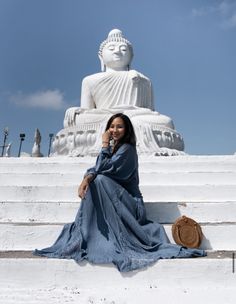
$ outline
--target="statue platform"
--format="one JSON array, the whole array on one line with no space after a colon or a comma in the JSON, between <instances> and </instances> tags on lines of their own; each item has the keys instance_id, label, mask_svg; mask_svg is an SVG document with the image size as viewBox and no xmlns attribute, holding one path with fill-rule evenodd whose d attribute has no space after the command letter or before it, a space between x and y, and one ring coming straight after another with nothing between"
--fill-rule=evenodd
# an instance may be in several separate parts
<instances>
[{"instance_id":1,"label":"statue platform","mask_svg":"<svg viewBox=\"0 0 236 304\"><path fill-rule=\"evenodd\" d=\"M78 265L72 260L47 259L31 256L31 250L49 245L54 241L64 223L73 221L79 206L77 195L77 187L86 169L95 162L93 157L70 158L66 157L48 158L0 158L0 199L1 203L0 214L0 303L48 303L119 303L156 303L157 299L166 303L190 303L231 303L235 303L236 270L234 266L233 254L236 250L236 160L235 156L202 156L140 157L140 184L149 218L161 222L165 227L171 240L171 226L175 219L183 214L192 217L201 224L204 236L201 247L207 250L209 255L203 258L189 259L161 260L145 269L121 275L113 265L103 265L97 266L86 263Z\"/></svg>"}]
</instances>

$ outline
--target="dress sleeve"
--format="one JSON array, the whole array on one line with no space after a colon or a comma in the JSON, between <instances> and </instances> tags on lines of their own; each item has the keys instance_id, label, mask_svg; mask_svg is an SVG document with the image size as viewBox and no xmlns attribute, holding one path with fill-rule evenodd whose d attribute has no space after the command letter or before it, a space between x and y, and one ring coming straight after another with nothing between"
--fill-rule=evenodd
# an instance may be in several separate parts
<instances>
[{"instance_id":1,"label":"dress sleeve","mask_svg":"<svg viewBox=\"0 0 236 304\"><path fill-rule=\"evenodd\" d=\"M87 170L85 175L92 174L96 176L98 174L102 174L107 176L119 182L126 181L131 177L136 168L135 156L136 152L134 147L128 144L123 144L113 156L109 148L102 148L102 149L97 159L95 166Z\"/></svg>"}]
</instances>

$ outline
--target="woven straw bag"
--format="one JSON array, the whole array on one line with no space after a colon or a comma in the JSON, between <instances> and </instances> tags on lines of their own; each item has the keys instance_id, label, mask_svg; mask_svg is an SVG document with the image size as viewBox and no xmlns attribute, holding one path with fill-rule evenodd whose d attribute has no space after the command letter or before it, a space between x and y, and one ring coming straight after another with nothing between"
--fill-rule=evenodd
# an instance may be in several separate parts
<instances>
[{"instance_id":1,"label":"woven straw bag","mask_svg":"<svg viewBox=\"0 0 236 304\"><path fill-rule=\"evenodd\" d=\"M172 226L172 234L173 238L176 243L177 244L185 247L194 248L198 248L201 244L201 243L203 236L202 231L200 226L197 222L190 218L185 216L181 216L183 217L178 218Z\"/></svg>"}]
</instances>

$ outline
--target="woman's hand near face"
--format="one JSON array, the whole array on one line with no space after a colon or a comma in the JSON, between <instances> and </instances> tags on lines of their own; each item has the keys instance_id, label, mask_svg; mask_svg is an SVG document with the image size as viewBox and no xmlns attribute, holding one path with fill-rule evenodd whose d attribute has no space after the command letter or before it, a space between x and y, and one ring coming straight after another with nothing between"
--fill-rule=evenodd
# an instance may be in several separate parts
<instances>
[{"instance_id":1,"label":"woman's hand near face","mask_svg":"<svg viewBox=\"0 0 236 304\"><path fill-rule=\"evenodd\" d=\"M102 146L104 147L108 147L109 145L110 140L111 136L111 134L109 130L107 130L107 131L103 133L102 138Z\"/></svg>"}]
</instances>

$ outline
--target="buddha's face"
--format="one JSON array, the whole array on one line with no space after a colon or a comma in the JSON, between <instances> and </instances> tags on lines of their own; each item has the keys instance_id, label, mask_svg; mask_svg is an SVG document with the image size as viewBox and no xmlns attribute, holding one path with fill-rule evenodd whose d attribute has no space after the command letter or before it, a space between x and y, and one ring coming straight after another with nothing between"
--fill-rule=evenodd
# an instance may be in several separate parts
<instances>
[{"instance_id":1,"label":"buddha's face","mask_svg":"<svg viewBox=\"0 0 236 304\"><path fill-rule=\"evenodd\" d=\"M126 43L122 42L108 42L104 47L102 51L102 58L104 65L108 68L116 70L126 70L128 65L130 64L132 59L132 55L129 47Z\"/></svg>"}]
</instances>

